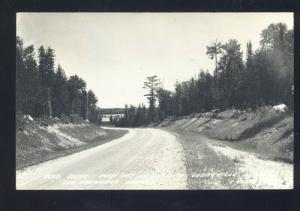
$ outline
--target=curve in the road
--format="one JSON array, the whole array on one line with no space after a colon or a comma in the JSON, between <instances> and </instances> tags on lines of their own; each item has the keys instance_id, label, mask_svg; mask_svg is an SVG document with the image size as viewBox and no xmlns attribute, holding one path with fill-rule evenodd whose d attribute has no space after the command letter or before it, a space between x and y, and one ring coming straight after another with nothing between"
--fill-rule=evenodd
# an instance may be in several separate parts
<instances>
[{"instance_id":1,"label":"curve in the road","mask_svg":"<svg viewBox=\"0 0 300 211\"><path fill-rule=\"evenodd\" d=\"M45 190L50 189L187 189L187 178L182 147L176 137L170 133L159 129L128 129L129 133L118 139L102 145L83 151L64 157L49 161L17 172L16 179L16 187L18 190L23 189Z\"/></svg>"}]
</instances>

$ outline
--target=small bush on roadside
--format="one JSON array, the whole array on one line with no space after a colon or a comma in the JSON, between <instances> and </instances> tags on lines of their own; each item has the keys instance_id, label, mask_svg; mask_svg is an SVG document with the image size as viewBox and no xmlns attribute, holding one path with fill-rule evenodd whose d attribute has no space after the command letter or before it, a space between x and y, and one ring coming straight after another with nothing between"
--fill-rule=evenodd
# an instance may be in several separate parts
<instances>
[{"instance_id":1,"label":"small bush on roadside","mask_svg":"<svg viewBox=\"0 0 300 211\"><path fill-rule=\"evenodd\" d=\"M261 106L263 107L258 107L254 112L256 116L261 117L269 116L271 115L275 115L278 113L271 107L273 106Z\"/></svg>"},{"instance_id":2,"label":"small bush on roadside","mask_svg":"<svg viewBox=\"0 0 300 211\"><path fill-rule=\"evenodd\" d=\"M65 115L66 114L61 114L61 116L60 120L64 123L70 123L70 119L69 116Z\"/></svg>"},{"instance_id":3,"label":"small bush on roadside","mask_svg":"<svg viewBox=\"0 0 300 211\"><path fill-rule=\"evenodd\" d=\"M71 114L70 117L70 121L73 123L79 123L83 121L83 118L81 117L77 114Z\"/></svg>"},{"instance_id":4,"label":"small bush on roadside","mask_svg":"<svg viewBox=\"0 0 300 211\"><path fill-rule=\"evenodd\" d=\"M52 125L60 122L60 120L56 118L50 117L49 117L46 115L41 115L43 116L39 118L35 118L35 122L41 126L46 127L50 125Z\"/></svg>"},{"instance_id":5,"label":"small bush on roadside","mask_svg":"<svg viewBox=\"0 0 300 211\"><path fill-rule=\"evenodd\" d=\"M238 110L233 110L233 114L231 118L233 119L237 119L241 114L242 113Z\"/></svg>"}]
</instances>

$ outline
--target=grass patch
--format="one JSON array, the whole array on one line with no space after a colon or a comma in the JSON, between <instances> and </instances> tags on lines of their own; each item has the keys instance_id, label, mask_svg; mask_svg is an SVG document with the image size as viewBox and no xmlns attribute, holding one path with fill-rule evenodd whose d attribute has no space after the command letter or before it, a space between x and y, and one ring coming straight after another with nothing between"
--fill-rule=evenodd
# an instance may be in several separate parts
<instances>
[{"instance_id":1,"label":"grass patch","mask_svg":"<svg viewBox=\"0 0 300 211\"><path fill-rule=\"evenodd\" d=\"M262 119L258 119L252 126L253 127L246 128L237 138L238 140L243 139L245 139L251 137L255 135L262 130L266 128L271 127L277 123L285 117L285 115L281 114L276 114Z\"/></svg>"}]
</instances>

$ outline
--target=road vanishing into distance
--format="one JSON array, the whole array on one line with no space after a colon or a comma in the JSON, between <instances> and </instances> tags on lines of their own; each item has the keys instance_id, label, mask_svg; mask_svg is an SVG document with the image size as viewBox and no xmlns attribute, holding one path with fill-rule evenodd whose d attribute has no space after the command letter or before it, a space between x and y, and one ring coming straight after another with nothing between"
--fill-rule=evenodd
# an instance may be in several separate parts
<instances>
[{"instance_id":1,"label":"road vanishing into distance","mask_svg":"<svg viewBox=\"0 0 300 211\"><path fill-rule=\"evenodd\" d=\"M184 162L184 153L181 145L175 136L166 131L158 129L143 129L126 129L130 132L120 138L96 147L92 148L70 155L52 160L17 171L16 178L16 186L17 190L49 190L68 189L73 190L88 189L187 189L187 177Z\"/></svg>"}]
</instances>

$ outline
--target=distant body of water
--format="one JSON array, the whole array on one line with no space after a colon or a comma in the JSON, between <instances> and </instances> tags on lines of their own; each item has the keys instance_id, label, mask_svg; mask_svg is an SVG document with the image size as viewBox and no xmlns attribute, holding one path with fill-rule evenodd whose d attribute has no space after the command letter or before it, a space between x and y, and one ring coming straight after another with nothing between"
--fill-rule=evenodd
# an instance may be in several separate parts
<instances>
[{"instance_id":1,"label":"distant body of water","mask_svg":"<svg viewBox=\"0 0 300 211\"><path fill-rule=\"evenodd\" d=\"M110 120L110 116L117 117L123 117L124 116L123 112L122 114L106 114L102 116L102 122L109 122Z\"/></svg>"}]
</instances>

